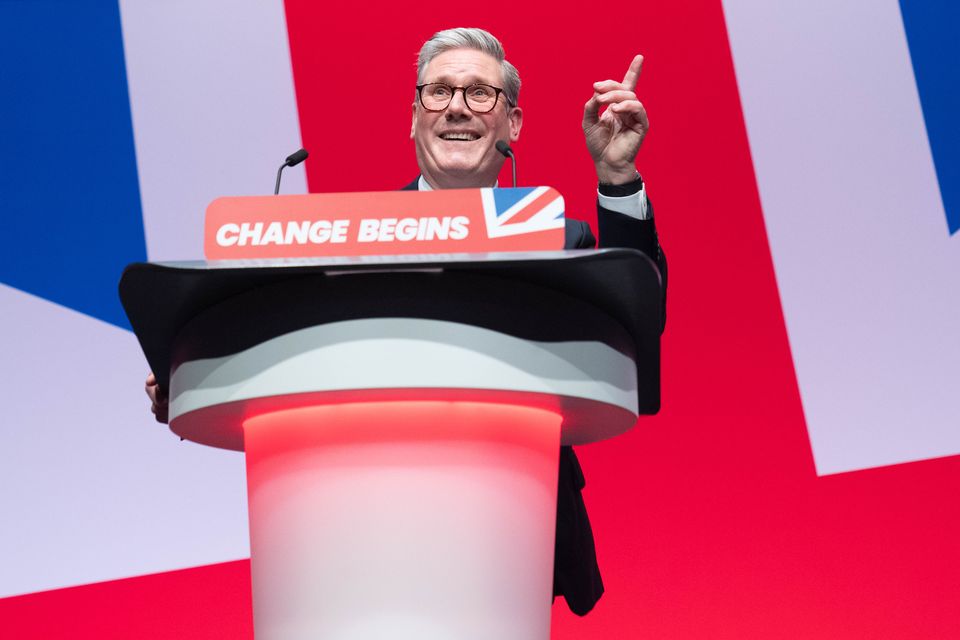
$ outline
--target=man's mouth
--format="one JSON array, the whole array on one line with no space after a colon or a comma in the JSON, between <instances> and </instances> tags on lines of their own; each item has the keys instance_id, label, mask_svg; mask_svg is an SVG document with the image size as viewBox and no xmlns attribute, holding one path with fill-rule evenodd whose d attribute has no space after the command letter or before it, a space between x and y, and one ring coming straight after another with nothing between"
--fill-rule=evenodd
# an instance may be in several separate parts
<instances>
[{"instance_id":1,"label":"man's mouth","mask_svg":"<svg viewBox=\"0 0 960 640\"><path fill-rule=\"evenodd\" d=\"M477 140L481 137L479 134L472 132L445 132L440 134L441 139L449 141L473 141Z\"/></svg>"}]
</instances>

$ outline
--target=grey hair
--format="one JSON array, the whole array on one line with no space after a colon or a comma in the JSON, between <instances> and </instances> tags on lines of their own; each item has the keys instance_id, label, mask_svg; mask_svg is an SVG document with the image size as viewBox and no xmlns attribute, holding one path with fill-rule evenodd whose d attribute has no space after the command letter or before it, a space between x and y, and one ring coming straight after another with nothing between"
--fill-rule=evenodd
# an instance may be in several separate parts
<instances>
[{"instance_id":1,"label":"grey hair","mask_svg":"<svg viewBox=\"0 0 960 640\"><path fill-rule=\"evenodd\" d=\"M435 33L421 48L417 61L417 83L422 84L425 69L431 60L445 51L461 48L473 49L490 55L500 63L503 80L504 95L509 106L517 107L521 83L518 71L505 57L504 48L497 38L485 30L478 28L452 28Z\"/></svg>"}]
</instances>

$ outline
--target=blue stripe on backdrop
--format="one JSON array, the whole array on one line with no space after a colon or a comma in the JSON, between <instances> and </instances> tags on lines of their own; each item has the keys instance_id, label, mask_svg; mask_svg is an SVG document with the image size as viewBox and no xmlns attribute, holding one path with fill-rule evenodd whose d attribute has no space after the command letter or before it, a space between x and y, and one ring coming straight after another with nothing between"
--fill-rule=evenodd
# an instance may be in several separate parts
<instances>
[{"instance_id":1,"label":"blue stripe on backdrop","mask_svg":"<svg viewBox=\"0 0 960 640\"><path fill-rule=\"evenodd\" d=\"M960 41L957 36L960 25L960 4L954 0L899 0L930 144L950 233L960 231L960 127L956 121L960 111Z\"/></svg>"},{"instance_id":2,"label":"blue stripe on backdrop","mask_svg":"<svg viewBox=\"0 0 960 640\"><path fill-rule=\"evenodd\" d=\"M4 87L0 107L0 205L2 212L4 248L0 253L0 282L125 328L129 327L117 298L117 284L124 264L146 259L146 253L118 4L114 2L0 2L0 83Z\"/></svg>"}]
</instances>

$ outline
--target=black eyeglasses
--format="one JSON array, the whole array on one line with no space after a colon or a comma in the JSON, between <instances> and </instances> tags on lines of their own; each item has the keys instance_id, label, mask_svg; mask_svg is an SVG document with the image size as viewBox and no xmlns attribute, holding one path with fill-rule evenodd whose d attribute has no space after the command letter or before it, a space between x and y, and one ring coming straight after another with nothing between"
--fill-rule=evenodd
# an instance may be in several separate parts
<instances>
[{"instance_id":1,"label":"black eyeglasses","mask_svg":"<svg viewBox=\"0 0 960 640\"><path fill-rule=\"evenodd\" d=\"M438 112L443 111L447 108L458 90L463 92L464 100L468 108L475 113L487 113L493 110L496 106L499 96L505 90L490 85L479 83L470 85L466 87L453 87L445 83L428 83L416 87L421 105L428 111Z\"/></svg>"}]
</instances>

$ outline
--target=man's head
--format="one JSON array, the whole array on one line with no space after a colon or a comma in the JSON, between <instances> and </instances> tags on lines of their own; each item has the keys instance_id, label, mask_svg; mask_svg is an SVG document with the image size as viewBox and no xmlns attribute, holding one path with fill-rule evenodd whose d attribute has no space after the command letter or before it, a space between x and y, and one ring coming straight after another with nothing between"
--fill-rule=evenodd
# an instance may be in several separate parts
<instances>
[{"instance_id":1,"label":"man's head","mask_svg":"<svg viewBox=\"0 0 960 640\"><path fill-rule=\"evenodd\" d=\"M503 47L495 37L482 29L458 28L439 32L424 44L419 54L417 86L433 85L420 91L414 99L411 138L415 141L418 165L424 177L435 188L489 187L494 184L505 159L494 147L497 140L513 142L518 139L522 122L522 111L516 106L520 87L520 79L515 67L505 60ZM452 96L446 107L430 101L424 92L435 91L439 82L452 89ZM481 97L485 89L475 85L486 85L497 89L492 111L482 112L491 103L479 104L475 98ZM439 97L449 96L449 90L439 86ZM467 87L474 87L475 96L467 97Z\"/></svg>"}]
</instances>

